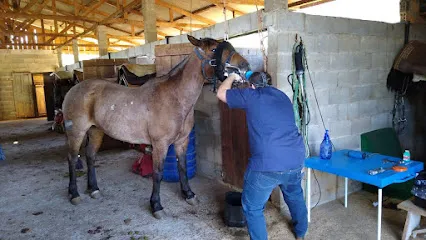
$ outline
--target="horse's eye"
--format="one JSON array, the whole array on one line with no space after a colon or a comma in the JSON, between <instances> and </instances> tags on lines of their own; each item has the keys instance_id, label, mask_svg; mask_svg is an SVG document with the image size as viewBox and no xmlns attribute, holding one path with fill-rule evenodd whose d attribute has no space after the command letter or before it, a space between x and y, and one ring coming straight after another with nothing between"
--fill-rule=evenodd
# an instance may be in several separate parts
<instances>
[{"instance_id":1,"label":"horse's eye","mask_svg":"<svg viewBox=\"0 0 426 240\"><path fill-rule=\"evenodd\" d=\"M210 50L213 52L214 52L217 50L215 49Z\"/></svg>"}]
</instances>

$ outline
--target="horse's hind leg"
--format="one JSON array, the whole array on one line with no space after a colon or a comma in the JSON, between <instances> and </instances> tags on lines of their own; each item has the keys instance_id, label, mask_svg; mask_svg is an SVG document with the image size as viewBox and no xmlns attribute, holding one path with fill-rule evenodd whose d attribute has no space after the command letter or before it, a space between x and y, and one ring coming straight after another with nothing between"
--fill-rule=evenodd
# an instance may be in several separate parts
<instances>
[{"instance_id":1,"label":"horse's hind leg","mask_svg":"<svg viewBox=\"0 0 426 240\"><path fill-rule=\"evenodd\" d=\"M87 183L87 191L90 195L93 198L97 198L99 195L99 188L98 188L96 176L94 164L96 159L96 154L100 147L104 135L103 131L93 126L88 130L87 134L88 136L88 144L86 147L86 158L88 171L87 178L88 182Z\"/></svg>"},{"instance_id":2,"label":"horse's hind leg","mask_svg":"<svg viewBox=\"0 0 426 240\"><path fill-rule=\"evenodd\" d=\"M77 130L74 126L74 128L67 131L67 137L69 149L68 157L69 173L69 187L68 192L70 196L71 203L75 205L80 202L80 196L78 192L76 181L76 165L78 158L79 150L87 130Z\"/></svg>"},{"instance_id":3,"label":"horse's hind leg","mask_svg":"<svg viewBox=\"0 0 426 240\"><path fill-rule=\"evenodd\" d=\"M160 201L160 186L163 175L164 160L167 154L168 144L164 142L157 141L152 143L153 149L152 158L153 156L153 176L152 174L153 185L152 194L150 200L151 209L153 214L155 218L160 219L164 217L165 215L163 208Z\"/></svg>"},{"instance_id":4,"label":"horse's hind leg","mask_svg":"<svg viewBox=\"0 0 426 240\"><path fill-rule=\"evenodd\" d=\"M174 143L174 147L175 149L176 155L178 158L178 165L180 180L181 190L184 197L187 203L191 205L195 205L196 203L196 197L195 195L190 188L187 176L186 161L187 161L186 156L187 149L189 140L188 141L188 137L181 139Z\"/></svg>"}]
</instances>

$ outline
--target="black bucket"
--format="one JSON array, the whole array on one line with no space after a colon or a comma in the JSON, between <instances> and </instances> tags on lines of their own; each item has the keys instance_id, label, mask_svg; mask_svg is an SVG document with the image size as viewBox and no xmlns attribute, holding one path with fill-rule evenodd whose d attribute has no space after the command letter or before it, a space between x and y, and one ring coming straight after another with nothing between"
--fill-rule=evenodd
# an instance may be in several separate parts
<instances>
[{"instance_id":1,"label":"black bucket","mask_svg":"<svg viewBox=\"0 0 426 240\"><path fill-rule=\"evenodd\" d=\"M241 195L243 195L239 192L227 192L225 197L225 201L224 220L225 224L230 227L245 227L246 225L246 220L244 215L243 212L241 201Z\"/></svg>"}]
</instances>

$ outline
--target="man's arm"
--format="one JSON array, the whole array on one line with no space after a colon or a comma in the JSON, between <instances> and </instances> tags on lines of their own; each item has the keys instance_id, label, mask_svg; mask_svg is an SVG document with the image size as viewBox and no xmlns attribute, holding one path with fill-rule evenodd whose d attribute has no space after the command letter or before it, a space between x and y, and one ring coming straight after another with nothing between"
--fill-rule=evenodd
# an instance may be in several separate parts
<instances>
[{"instance_id":1,"label":"man's arm","mask_svg":"<svg viewBox=\"0 0 426 240\"><path fill-rule=\"evenodd\" d=\"M222 101L226 103L227 103L226 94L227 90L231 89L232 88L232 84L234 80L240 80L241 78L239 75L235 74L230 74L230 76L222 82L222 83L219 87L217 93L217 97Z\"/></svg>"}]
</instances>

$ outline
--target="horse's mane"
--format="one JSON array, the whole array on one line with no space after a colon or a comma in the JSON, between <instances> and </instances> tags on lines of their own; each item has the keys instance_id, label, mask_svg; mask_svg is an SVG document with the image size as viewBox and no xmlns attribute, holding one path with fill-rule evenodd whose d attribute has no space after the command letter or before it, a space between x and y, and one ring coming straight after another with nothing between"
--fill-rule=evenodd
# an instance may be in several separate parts
<instances>
[{"instance_id":1,"label":"horse's mane","mask_svg":"<svg viewBox=\"0 0 426 240\"><path fill-rule=\"evenodd\" d=\"M173 76L177 74L186 64L188 61L190 56L189 55L187 56L179 63L170 70L167 74L169 76Z\"/></svg>"}]
</instances>

